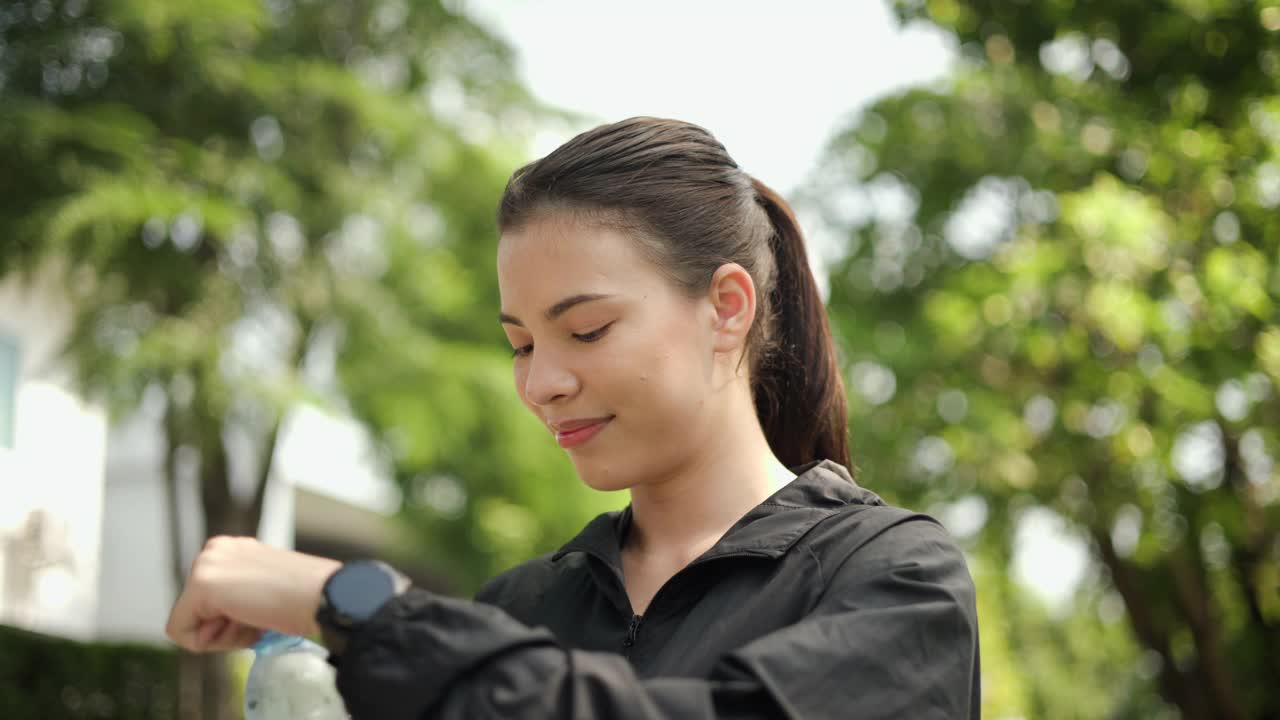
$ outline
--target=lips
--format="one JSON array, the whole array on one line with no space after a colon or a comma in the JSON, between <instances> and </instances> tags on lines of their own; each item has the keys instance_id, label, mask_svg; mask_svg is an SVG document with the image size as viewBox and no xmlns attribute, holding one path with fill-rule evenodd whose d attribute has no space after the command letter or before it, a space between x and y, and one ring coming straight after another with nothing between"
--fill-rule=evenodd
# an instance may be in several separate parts
<instances>
[{"instance_id":1,"label":"lips","mask_svg":"<svg viewBox=\"0 0 1280 720\"><path fill-rule=\"evenodd\" d=\"M553 431L557 433L565 433L577 430L596 424L610 420L613 416L606 416L604 417L588 418L554 422L549 423Z\"/></svg>"},{"instance_id":2,"label":"lips","mask_svg":"<svg viewBox=\"0 0 1280 720\"><path fill-rule=\"evenodd\" d=\"M607 417L566 421L551 424L556 434L557 442L564 448L576 447L586 443L602 430L614 417Z\"/></svg>"}]
</instances>

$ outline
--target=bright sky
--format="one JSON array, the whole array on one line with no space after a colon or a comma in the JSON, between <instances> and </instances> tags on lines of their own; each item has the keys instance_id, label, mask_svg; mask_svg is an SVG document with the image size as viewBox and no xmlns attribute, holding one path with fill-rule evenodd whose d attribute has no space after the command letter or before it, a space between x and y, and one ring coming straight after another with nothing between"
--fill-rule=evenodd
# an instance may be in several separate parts
<instances>
[{"instance_id":1,"label":"bright sky","mask_svg":"<svg viewBox=\"0 0 1280 720\"><path fill-rule=\"evenodd\" d=\"M823 145L859 108L887 92L941 77L954 54L947 37L932 29L899 30L885 3L878 0L763 2L756 0L652 0L641 4L582 0L464 0L464 8L515 46L526 86L545 101L611 122L637 115L672 117L700 124L718 137L745 170L785 194L794 189L816 164ZM536 150L540 156L569 138L557 135L543 138Z\"/></svg>"}]
</instances>

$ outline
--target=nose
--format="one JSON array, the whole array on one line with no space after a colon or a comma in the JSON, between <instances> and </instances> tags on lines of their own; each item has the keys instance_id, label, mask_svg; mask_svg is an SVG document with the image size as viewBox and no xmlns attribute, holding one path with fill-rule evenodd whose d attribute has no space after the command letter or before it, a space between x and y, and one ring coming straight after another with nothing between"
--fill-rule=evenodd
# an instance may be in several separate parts
<instances>
[{"instance_id":1,"label":"nose","mask_svg":"<svg viewBox=\"0 0 1280 720\"><path fill-rule=\"evenodd\" d=\"M529 358L524 379L524 393L528 402L540 406L550 405L574 395L578 391L579 383L576 373L554 352L549 349L542 352L535 350Z\"/></svg>"}]
</instances>

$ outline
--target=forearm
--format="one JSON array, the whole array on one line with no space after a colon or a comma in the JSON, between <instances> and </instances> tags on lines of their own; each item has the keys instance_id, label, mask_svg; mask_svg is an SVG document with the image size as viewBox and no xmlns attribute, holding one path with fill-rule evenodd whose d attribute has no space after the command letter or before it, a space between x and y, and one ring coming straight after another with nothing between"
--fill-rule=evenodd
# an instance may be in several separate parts
<instances>
[{"instance_id":1,"label":"forearm","mask_svg":"<svg viewBox=\"0 0 1280 720\"><path fill-rule=\"evenodd\" d=\"M566 650L546 629L528 628L496 608L477 603L446 598L415 590L379 613L373 622L353 638L347 654L333 662L338 669L338 686L355 720L417 720L424 717L454 719L490 717L519 720L613 718L625 720L654 720L671 717L752 720L782 716L761 685L746 678L726 681L676 678L641 680L624 657L612 654Z\"/></svg>"}]
</instances>

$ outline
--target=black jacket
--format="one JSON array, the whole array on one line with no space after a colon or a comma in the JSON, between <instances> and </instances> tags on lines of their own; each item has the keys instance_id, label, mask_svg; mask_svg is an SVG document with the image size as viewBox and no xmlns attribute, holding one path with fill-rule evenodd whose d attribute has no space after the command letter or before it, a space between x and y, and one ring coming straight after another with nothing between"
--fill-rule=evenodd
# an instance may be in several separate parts
<instances>
[{"instance_id":1,"label":"black jacket","mask_svg":"<svg viewBox=\"0 0 1280 720\"><path fill-rule=\"evenodd\" d=\"M885 505L877 495L856 485L842 466L825 460L795 469L800 476L746 515L707 552L677 574L656 594L643 618L633 615L622 582L620 546L630 521L630 509L599 516L560 551L519 565L485 584L475 602L448 598L415 589L391 602L351 638L346 655L335 660L339 688L355 720L439 718L573 718L855 718L968 719L980 717L979 659L974 587L962 555L944 529L930 517Z\"/></svg>"}]
</instances>

